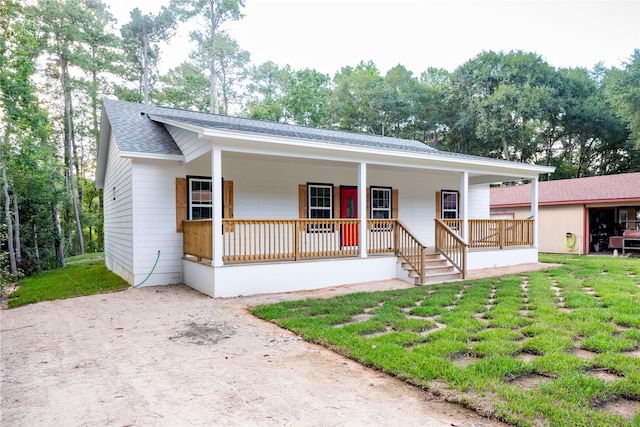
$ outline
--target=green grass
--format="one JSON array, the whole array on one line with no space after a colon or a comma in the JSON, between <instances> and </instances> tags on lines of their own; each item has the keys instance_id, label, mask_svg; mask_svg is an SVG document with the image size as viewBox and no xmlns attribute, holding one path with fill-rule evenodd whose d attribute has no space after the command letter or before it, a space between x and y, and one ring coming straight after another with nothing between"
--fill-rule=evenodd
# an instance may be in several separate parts
<instances>
[{"instance_id":1,"label":"green grass","mask_svg":"<svg viewBox=\"0 0 640 427\"><path fill-rule=\"evenodd\" d=\"M13 308L34 303L94 294L120 290L128 288L129 284L122 278L107 270L102 259L102 253L97 254L89 254L79 257L70 258L66 267L50 271L31 277L19 280L19 289L9 295L7 304L9 308Z\"/></svg>"},{"instance_id":2,"label":"green grass","mask_svg":"<svg viewBox=\"0 0 640 427\"><path fill-rule=\"evenodd\" d=\"M521 275L379 292L354 294L330 299L287 302L253 308L254 314L298 333L309 341L321 344L362 363L428 389L434 380L439 388L444 384L451 399L472 408L492 409L500 420L519 426L551 425L556 426L640 426L640 412L625 416L603 410L604 404L621 399L633 401L640 407L640 260L631 258L591 257L541 255L541 261L563 264L552 270ZM536 385L518 381L532 375ZM357 323L354 316L368 313ZM604 379L597 372L606 372L610 378Z\"/></svg>"}]
</instances>

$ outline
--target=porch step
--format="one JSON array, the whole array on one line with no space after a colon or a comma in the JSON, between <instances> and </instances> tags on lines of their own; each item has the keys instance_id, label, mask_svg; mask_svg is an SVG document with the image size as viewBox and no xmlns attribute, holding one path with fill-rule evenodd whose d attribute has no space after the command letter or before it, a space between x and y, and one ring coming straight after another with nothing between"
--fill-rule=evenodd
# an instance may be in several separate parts
<instances>
[{"instance_id":1,"label":"porch step","mask_svg":"<svg viewBox=\"0 0 640 427\"><path fill-rule=\"evenodd\" d=\"M413 279L416 285L427 284L432 284L458 280L462 279L462 274L456 271L451 264L439 254L435 253L430 253L426 255L425 268L425 278L424 283L420 283L420 276L418 272L414 270L408 262L401 258L399 259L401 263L402 268L406 271L408 276Z\"/></svg>"}]
</instances>

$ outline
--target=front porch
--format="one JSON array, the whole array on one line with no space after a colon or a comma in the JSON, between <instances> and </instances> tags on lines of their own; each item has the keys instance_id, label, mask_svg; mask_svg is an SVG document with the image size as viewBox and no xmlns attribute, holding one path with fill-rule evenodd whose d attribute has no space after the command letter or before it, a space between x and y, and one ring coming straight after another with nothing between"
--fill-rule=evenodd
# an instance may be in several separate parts
<instances>
[{"instance_id":1,"label":"front porch","mask_svg":"<svg viewBox=\"0 0 640 427\"><path fill-rule=\"evenodd\" d=\"M477 252L476 258L487 258L489 251L494 258L496 251L507 249L518 249L537 254L534 245L534 220L480 219L435 219L435 242L429 246L419 240L399 219L296 219L264 220L252 219L223 219L220 242L222 266L233 268L237 278L241 276L239 267L250 267L265 274L291 274L294 270L299 271L298 280L306 281L315 274L329 274L342 267L354 272L360 270L383 269L378 274L390 276L385 278L403 277L403 268L408 279L422 285L429 281L430 272L442 272L442 267L434 269L431 254L438 254L458 273L460 278L465 278L469 267L468 258ZM214 237L212 220L184 220L183 225L183 246L184 260L197 263L210 269L214 262ZM272 267L283 263L305 265L302 269L289 266L285 271ZM486 261L476 261L471 268L487 268ZM460 235L464 229L468 229L468 242ZM356 281L367 281L368 275L363 273ZM335 264L340 260L353 262ZM341 273L346 281L349 274Z\"/></svg>"}]
</instances>

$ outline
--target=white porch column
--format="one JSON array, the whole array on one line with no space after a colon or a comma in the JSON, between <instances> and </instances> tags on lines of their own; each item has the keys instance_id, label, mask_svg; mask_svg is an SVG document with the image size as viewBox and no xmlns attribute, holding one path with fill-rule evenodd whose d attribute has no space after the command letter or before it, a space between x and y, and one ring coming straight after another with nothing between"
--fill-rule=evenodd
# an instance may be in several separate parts
<instances>
[{"instance_id":1,"label":"white porch column","mask_svg":"<svg viewBox=\"0 0 640 427\"><path fill-rule=\"evenodd\" d=\"M460 193L460 201L461 203L460 212L462 219L462 225L461 236L464 242L468 242L469 233L468 210L468 189L469 181L468 172L461 172Z\"/></svg>"},{"instance_id":2,"label":"white porch column","mask_svg":"<svg viewBox=\"0 0 640 427\"><path fill-rule=\"evenodd\" d=\"M223 194L221 150L214 148L211 152L212 197L212 234L213 254L212 267L219 267L223 265L223 245L222 222L223 209L222 204Z\"/></svg>"},{"instance_id":3,"label":"white porch column","mask_svg":"<svg viewBox=\"0 0 640 427\"><path fill-rule=\"evenodd\" d=\"M367 258L367 206L366 202L367 182L367 167L366 163L358 163L358 195L359 217L360 220L359 225L359 258Z\"/></svg>"},{"instance_id":4,"label":"white porch column","mask_svg":"<svg viewBox=\"0 0 640 427\"><path fill-rule=\"evenodd\" d=\"M531 191L531 216L534 221L533 228L533 247L538 248L538 176L532 180Z\"/></svg>"}]
</instances>

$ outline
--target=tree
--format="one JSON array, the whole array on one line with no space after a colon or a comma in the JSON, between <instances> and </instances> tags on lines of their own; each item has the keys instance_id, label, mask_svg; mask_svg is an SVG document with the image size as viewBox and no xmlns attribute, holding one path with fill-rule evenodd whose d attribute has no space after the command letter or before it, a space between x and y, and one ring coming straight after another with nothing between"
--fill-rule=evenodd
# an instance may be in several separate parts
<instances>
[{"instance_id":1,"label":"tree","mask_svg":"<svg viewBox=\"0 0 640 427\"><path fill-rule=\"evenodd\" d=\"M469 147L472 154L500 157L510 160L515 157L520 161L530 161L536 158L538 151L538 132L544 128L549 110L555 95L554 81L555 71L536 54L518 52L507 53L484 52L461 66L454 74L451 102L458 106L457 118L451 128L453 133L459 133L459 139L468 138L470 134L474 135L473 146Z\"/></svg>"},{"instance_id":2,"label":"tree","mask_svg":"<svg viewBox=\"0 0 640 427\"><path fill-rule=\"evenodd\" d=\"M63 103L64 128L66 171L67 175L66 184L72 203L75 220L79 252L84 254L84 241L79 202L76 179L74 154L77 150L75 144L72 102L72 92L70 72L70 66L78 65L86 47L85 42L87 38L84 30L93 24L93 16L90 11L76 0L39 0L39 9L42 14L41 19L43 36L42 40L44 49L50 56L53 61L52 65L52 73L58 76Z\"/></svg>"},{"instance_id":3,"label":"tree","mask_svg":"<svg viewBox=\"0 0 640 427\"><path fill-rule=\"evenodd\" d=\"M215 67L216 82L216 97L217 111L223 114L228 114L230 107L234 104L241 106L241 87L248 75L248 65L250 61L250 54L240 48L237 42L224 33L217 33L215 37L215 55L213 63ZM203 33L193 33L191 39L196 41L198 47L189 55L201 69L211 69L211 39L207 37L203 38ZM210 107L211 87L210 84L208 98Z\"/></svg>"},{"instance_id":4,"label":"tree","mask_svg":"<svg viewBox=\"0 0 640 427\"><path fill-rule=\"evenodd\" d=\"M430 68L421 74L419 87L417 86L415 119L412 135L407 137L431 144L435 148L439 148L439 133L443 134L449 129L446 125L448 117L452 115L452 108L446 102L447 91L450 85L450 75L448 71L443 69Z\"/></svg>"},{"instance_id":5,"label":"tree","mask_svg":"<svg viewBox=\"0 0 640 427\"><path fill-rule=\"evenodd\" d=\"M605 81L605 93L615 113L623 122L627 123L630 133L630 139L636 148L640 149L640 49L636 49L629 59L625 64L624 70L614 69L610 72Z\"/></svg>"},{"instance_id":6,"label":"tree","mask_svg":"<svg viewBox=\"0 0 640 427\"><path fill-rule=\"evenodd\" d=\"M203 18L204 22L204 30L191 32L191 39L197 41L210 40L210 59L209 68L210 84L209 88L210 98L209 113L218 113L217 93L216 52L217 35L221 32L221 25L230 20L238 20L243 17L241 10L245 4L244 0L184 0L185 4L191 6L190 16Z\"/></svg>"},{"instance_id":7,"label":"tree","mask_svg":"<svg viewBox=\"0 0 640 427\"><path fill-rule=\"evenodd\" d=\"M133 68L139 74L142 92L142 100L147 105L149 101L149 78L150 68L158 62L159 50L156 46L152 48L149 44L168 40L173 36L179 19L183 16L176 2L172 1L169 7L163 6L157 15L149 14L144 15L137 7L130 12L131 21L121 27L121 33L124 47L129 62L135 64Z\"/></svg>"},{"instance_id":8,"label":"tree","mask_svg":"<svg viewBox=\"0 0 640 427\"><path fill-rule=\"evenodd\" d=\"M248 95L249 99L243 112L245 116L250 118L277 122L284 121L284 106L282 100L283 96L283 84L282 73L277 64L270 62L266 62L257 67L253 67L249 73Z\"/></svg>"},{"instance_id":9,"label":"tree","mask_svg":"<svg viewBox=\"0 0 640 427\"><path fill-rule=\"evenodd\" d=\"M344 66L334 78L335 89L328 100L328 113L333 127L344 130L383 135L384 119L381 109L380 102L384 80L377 68L372 62L361 62L354 68Z\"/></svg>"},{"instance_id":10,"label":"tree","mask_svg":"<svg viewBox=\"0 0 640 427\"><path fill-rule=\"evenodd\" d=\"M189 62L185 62L170 70L167 74L160 76L161 88L154 96L158 104L175 108L199 111L206 111L208 107L208 79L202 72L201 68L194 64Z\"/></svg>"},{"instance_id":11,"label":"tree","mask_svg":"<svg viewBox=\"0 0 640 427\"><path fill-rule=\"evenodd\" d=\"M282 104L284 108L286 120L295 124L316 127L323 125L325 122L326 111L325 107L331 92L330 80L329 76L313 70L308 69L293 71L287 66L282 72L282 85L283 93Z\"/></svg>"},{"instance_id":12,"label":"tree","mask_svg":"<svg viewBox=\"0 0 640 427\"><path fill-rule=\"evenodd\" d=\"M47 216L47 205L55 207L59 201L52 192L48 184L50 177L58 173L55 149L49 142L50 128L47 114L40 105L32 79L36 71L35 59L39 52L37 37L36 21L33 15L26 13L17 3L10 0L0 0L0 72L1 116L0 125L3 135L0 157L2 164L3 192L10 254L14 253L14 258L11 262L11 270L15 277L17 273L17 266L25 266L21 244L22 240L31 241L29 234L25 240L21 238L21 230L47 230L59 225L54 216ZM64 265L64 255L62 251L62 241L57 233L51 241L55 245L58 265ZM13 212L10 212L10 191L12 195ZM15 225L11 227L11 215L15 218ZM20 209L23 215L17 215Z\"/></svg>"}]
</instances>

